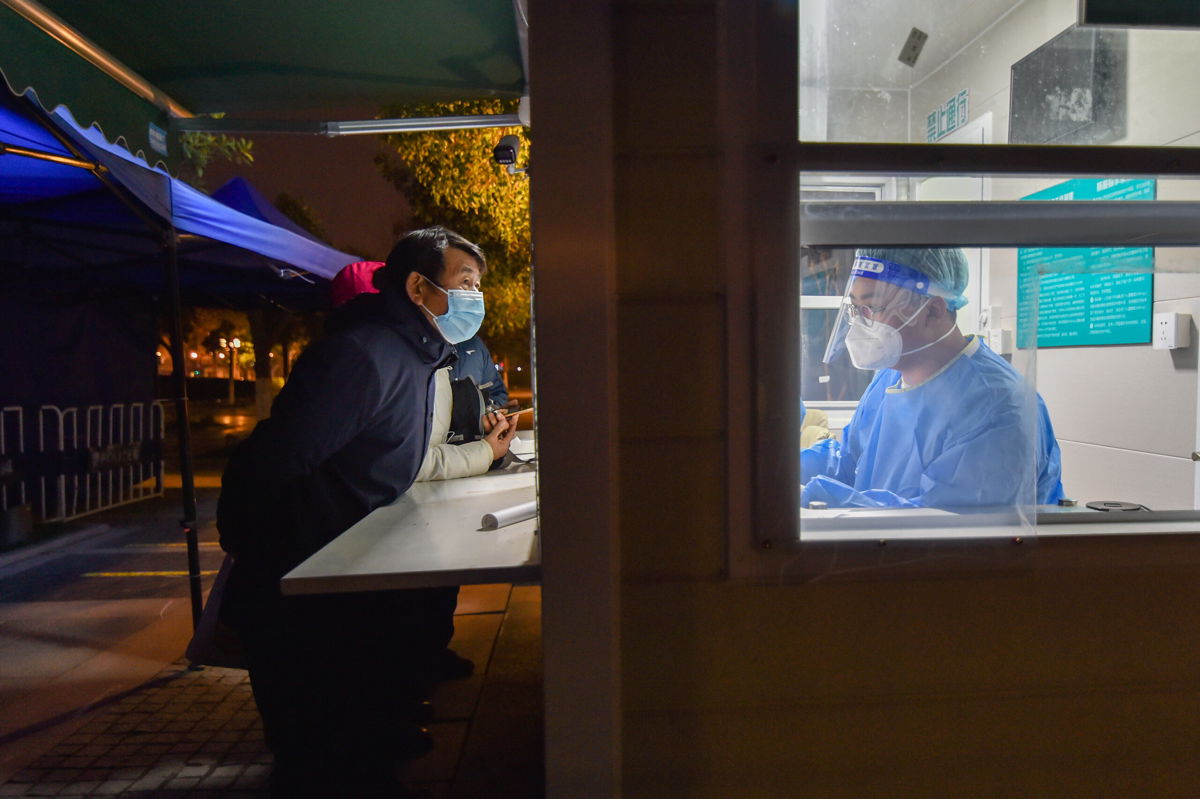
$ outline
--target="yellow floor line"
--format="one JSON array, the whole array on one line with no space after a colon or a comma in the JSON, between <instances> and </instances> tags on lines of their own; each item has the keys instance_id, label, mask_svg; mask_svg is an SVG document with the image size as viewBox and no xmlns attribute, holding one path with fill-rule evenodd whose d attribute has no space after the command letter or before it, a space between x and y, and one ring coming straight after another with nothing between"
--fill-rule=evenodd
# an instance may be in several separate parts
<instances>
[{"instance_id":1,"label":"yellow floor line","mask_svg":"<svg viewBox=\"0 0 1200 799\"><path fill-rule=\"evenodd\" d=\"M84 577L185 577L190 575L187 571L138 571L136 572L92 572L83 574ZM217 574L217 570L207 570L199 572L200 576L211 576Z\"/></svg>"}]
</instances>

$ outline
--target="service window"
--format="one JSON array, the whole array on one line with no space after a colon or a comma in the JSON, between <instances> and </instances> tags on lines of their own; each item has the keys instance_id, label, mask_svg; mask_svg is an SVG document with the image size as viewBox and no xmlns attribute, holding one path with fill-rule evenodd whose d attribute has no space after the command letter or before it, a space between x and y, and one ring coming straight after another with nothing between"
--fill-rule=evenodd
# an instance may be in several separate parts
<instances>
[{"instance_id":1,"label":"service window","mask_svg":"<svg viewBox=\"0 0 1200 799\"><path fill-rule=\"evenodd\" d=\"M1141 153L1200 142L1200 109L1193 77L1200 69L1200 32L1185 30L1080 26L1076 0L927 1L901 6L884 0L801 0L799 6L798 191L796 279L799 352L798 541L805 542L986 537L1019 539L1076 532L1132 532L1159 520L1157 531L1193 531L1200 516L1200 392L1196 322L1200 309L1200 191L1191 167L1156 161L1150 175L1135 160L1104 156L1125 147ZM995 152L979 170L929 153L970 146ZM1094 168L1060 169L1065 146L1098 147ZM928 144L926 148L843 148L829 159L816 144Z\"/></svg>"}]
</instances>

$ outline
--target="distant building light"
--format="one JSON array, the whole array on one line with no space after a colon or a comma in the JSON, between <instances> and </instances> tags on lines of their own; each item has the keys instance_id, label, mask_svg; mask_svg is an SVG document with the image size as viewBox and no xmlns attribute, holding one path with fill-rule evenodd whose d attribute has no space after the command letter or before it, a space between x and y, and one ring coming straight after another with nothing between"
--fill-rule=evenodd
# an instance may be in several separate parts
<instances>
[{"instance_id":1,"label":"distant building light","mask_svg":"<svg viewBox=\"0 0 1200 799\"><path fill-rule=\"evenodd\" d=\"M198 358L199 357L197 352L193 351L191 352L190 353L190 358L194 360Z\"/></svg>"},{"instance_id":2,"label":"distant building light","mask_svg":"<svg viewBox=\"0 0 1200 799\"><path fill-rule=\"evenodd\" d=\"M269 358L273 358L275 357L275 353L273 352L269 352L268 355Z\"/></svg>"},{"instance_id":3,"label":"distant building light","mask_svg":"<svg viewBox=\"0 0 1200 799\"><path fill-rule=\"evenodd\" d=\"M225 357L225 353L223 352L219 352L216 356L220 359L224 359Z\"/></svg>"}]
</instances>

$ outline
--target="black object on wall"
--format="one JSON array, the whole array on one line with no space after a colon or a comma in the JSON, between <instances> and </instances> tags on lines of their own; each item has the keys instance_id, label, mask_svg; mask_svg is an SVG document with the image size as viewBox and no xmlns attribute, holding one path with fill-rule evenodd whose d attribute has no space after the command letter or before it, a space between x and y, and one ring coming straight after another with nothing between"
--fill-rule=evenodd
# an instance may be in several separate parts
<instances>
[{"instance_id":1,"label":"black object on wall","mask_svg":"<svg viewBox=\"0 0 1200 799\"><path fill-rule=\"evenodd\" d=\"M1079 11L1080 25L1104 25L1134 27L1172 28L1200 28L1200 5L1193 0L1080 0Z\"/></svg>"},{"instance_id":2,"label":"black object on wall","mask_svg":"<svg viewBox=\"0 0 1200 799\"><path fill-rule=\"evenodd\" d=\"M1097 145L1111 143L1126 136L1128 37L1127 31L1090 29L1073 26L1014 64L1011 69L1009 144L1064 144Z\"/></svg>"}]
</instances>

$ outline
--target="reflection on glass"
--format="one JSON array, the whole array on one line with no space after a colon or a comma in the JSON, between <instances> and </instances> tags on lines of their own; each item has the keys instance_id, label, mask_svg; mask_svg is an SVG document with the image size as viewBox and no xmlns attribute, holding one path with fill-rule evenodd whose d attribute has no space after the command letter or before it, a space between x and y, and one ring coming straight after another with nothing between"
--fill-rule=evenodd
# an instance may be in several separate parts
<instances>
[{"instance_id":1,"label":"reflection on glass","mask_svg":"<svg viewBox=\"0 0 1200 799\"><path fill-rule=\"evenodd\" d=\"M883 250L844 250L806 250L805 257L820 267L804 287L821 291L824 308L801 315L804 361L834 373L838 357L867 384L856 392L854 408L838 408L822 399L827 383L804 382L804 403L828 414L829 438L810 437L801 453L802 489L801 540L1032 535L1034 513L1066 518L1108 507L1144 508L1153 511L1198 511L1200 504L1193 453L1200 450L1200 354L1196 323L1200 316L1200 249L1193 247L1126 248L1097 246L1068 248L1022 247L987 248L981 301L989 308L978 335L956 334L944 318L955 296L971 294L973 275L962 285L962 259L950 258L951 269L921 259L946 248ZM1163 314L1186 330L1183 337L1157 340L1154 326ZM910 377L913 357L939 352L931 374ZM872 306L872 326L860 325L852 306ZM882 345L865 331L887 328ZM954 315L974 314L972 299ZM1070 497L1075 504L1058 506L1059 497ZM820 362L825 351L835 358L829 365Z\"/></svg>"},{"instance_id":2,"label":"reflection on glass","mask_svg":"<svg viewBox=\"0 0 1200 799\"><path fill-rule=\"evenodd\" d=\"M1079 27L1077 0L915 0L899 4L890 0L799 0L799 138L806 141L1160 145L1187 144L1200 128L1200 107L1194 101L1194 76L1200 68L1197 31ZM977 138L980 124L989 129L983 139Z\"/></svg>"},{"instance_id":3,"label":"reflection on glass","mask_svg":"<svg viewBox=\"0 0 1200 799\"><path fill-rule=\"evenodd\" d=\"M842 296L849 277L853 251L825 248L804 248L801 254L802 281L801 338L801 398L810 404L825 401L856 401L871 379L869 374L855 368L844 354L829 362L822 361L837 313L837 307L831 302L824 303L828 307L805 307L805 298L825 298L836 301Z\"/></svg>"}]
</instances>

